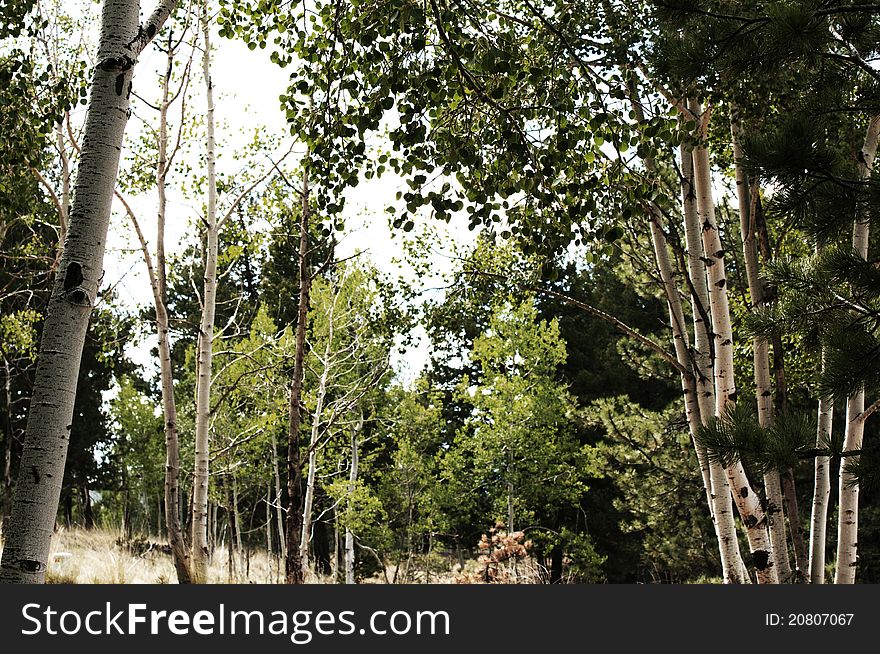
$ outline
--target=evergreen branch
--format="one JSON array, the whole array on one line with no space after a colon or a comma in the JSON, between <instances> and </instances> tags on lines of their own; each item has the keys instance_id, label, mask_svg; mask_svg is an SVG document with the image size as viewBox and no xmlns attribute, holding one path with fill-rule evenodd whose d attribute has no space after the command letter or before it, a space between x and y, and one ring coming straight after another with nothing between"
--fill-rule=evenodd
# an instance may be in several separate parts
<instances>
[{"instance_id":1,"label":"evergreen branch","mask_svg":"<svg viewBox=\"0 0 880 654\"><path fill-rule=\"evenodd\" d=\"M561 293L535 285L519 284L521 289L548 296L581 309L613 326L617 330L644 345L656 353L666 362L688 378L692 378L693 374L662 346L637 331L617 318L591 305ZM501 274L471 269L467 273L510 282L510 277Z\"/></svg>"}]
</instances>

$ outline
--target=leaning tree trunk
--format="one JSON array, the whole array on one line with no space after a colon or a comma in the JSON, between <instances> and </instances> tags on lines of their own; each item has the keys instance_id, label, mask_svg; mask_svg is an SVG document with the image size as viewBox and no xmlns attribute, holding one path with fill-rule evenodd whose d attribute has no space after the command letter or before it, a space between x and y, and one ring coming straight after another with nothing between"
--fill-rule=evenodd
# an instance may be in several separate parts
<instances>
[{"instance_id":1,"label":"leaning tree trunk","mask_svg":"<svg viewBox=\"0 0 880 654\"><path fill-rule=\"evenodd\" d=\"M169 38L165 75L162 84L162 97L159 109L158 151L156 172L157 198L157 222L156 263L154 267L148 244L136 216L126 201L121 198L137 235L150 282L155 312L155 322L158 344L159 374L163 415L166 459L164 486L164 498L166 518L166 530L178 580L180 584L192 583L189 549L181 527L179 499L180 492L179 481L179 442L169 335L170 329L167 308L167 272L165 246L165 229L167 210L166 182L169 169L168 142L168 113L171 102L170 84L175 56L175 52ZM157 528L161 534L161 522Z\"/></svg>"},{"instance_id":2,"label":"leaning tree trunk","mask_svg":"<svg viewBox=\"0 0 880 654\"><path fill-rule=\"evenodd\" d=\"M859 487L857 479L847 471L847 466L841 464L839 479L839 506L837 560L835 579L836 584L854 583L857 564L858 514ZM865 393L863 388L848 398L846 416L846 429L844 441L844 451L855 451L861 449L864 430ZM880 136L880 116L876 116L871 119L861 153L859 168L859 178L864 182L869 182ZM869 251L869 233L870 219L865 212L860 211L854 224L852 240L853 249L863 259L867 260ZM850 465L857 463L859 457L848 457L846 461Z\"/></svg>"},{"instance_id":3,"label":"leaning tree trunk","mask_svg":"<svg viewBox=\"0 0 880 654\"><path fill-rule=\"evenodd\" d=\"M726 491L727 506L723 506L723 502L712 490L712 476L711 465L704 447L697 441L696 437L702 422L696 383L696 374L681 372L680 379L689 431L694 444L709 509L718 542L722 568L722 576L725 583L741 583L741 563L729 495ZM685 370L694 370L693 358L678 287L674 279L659 212L651 211L650 226L656 263L664 289L672 328L673 342L677 360ZM721 515L720 522L715 515Z\"/></svg>"},{"instance_id":4,"label":"leaning tree trunk","mask_svg":"<svg viewBox=\"0 0 880 654\"><path fill-rule=\"evenodd\" d=\"M42 583L45 577L51 537L57 512L68 446L80 361L89 320L102 276L105 246L124 131L128 119L132 74L138 56L167 19L177 0L162 0L143 26L138 26L139 4L136 0L105 0L96 67L92 79L79 167L64 250L53 288L43 329L17 486L0 571L0 581L15 583Z\"/></svg>"},{"instance_id":5,"label":"leaning tree trunk","mask_svg":"<svg viewBox=\"0 0 880 654\"><path fill-rule=\"evenodd\" d=\"M714 346L715 415L719 417L736 401L736 390L734 374L732 325L726 285L725 256L715 216L709 152L703 144L693 149L695 183L697 195L697 206L701 224L704 259L709 290ZM734 491L734 498L748 538L752 561L759 583L779 583L771 544L767 532L766 517L759 499L751 487L741 463L737 462L727 469L728 480ZM696 115L701 113L697 107Z\"/></svg>"},{"instance_id":6,"label":"leaning tree trunk","mask_svg":"<svg viewBox=\"0 0 880 654\"><path fill-rule=\"evenodd\" d=\"M715 393L713 379L710 306L708 288L702 255L701 228L697 209L692 150L683 144L680 149L682 172L682 187L685 241L687 252L687 266L691 289L694 336L693 366L695 373L694 385L702 424L706 424L715 411ZM722 570L726 583L749 583L750 579L743 563L736 531L730 488L726 473L720 464L709 460L709 466L713 511L716 533L722 553Z\"/></svg>"},{"instance_id":7,"label":"leaning tree trunk","mask_svg":"<svg viewBox=\"0 0 880 654\"><path fill-rule=\"evenodd\" d=\"M746 276L752 308L757 309L763 305L765 297L763 282L759 276L759 263L756 236L757 231L750 190L750 184L742 165L743 152L740 143L740 126L732 120L731 130L741 235ZM783 494L779 470L770 470L763 475L766 500L765 508L772 550L779 580L784 583L791 580L792 572L789 559L783 508ZM754 379L759 425L764 428L771 428L774 420L773 396L770 373L769 345L765 336L755 336L752 340ZM755 201L759 190L755 187ZM796 523L792 529L798 529Z\"/></svg>"},{"instance_id":8,"label":"leaning tree trunk","mask_svg":"<svg viewBox=\"0 0 880 654\"><path fill-rule=\"evenodd\" d=\"M287 555L285 559L286 583L291 584L300 584L304 582L304 575L298 540L301 533L303 501L302 490L302 466L300 446L302 415L302 396L306 342L305 335L308 315L311 280L309 261L309 225L310 221L309 170L307 164L303 171L301 198L299 261L299 288L298 311L295 341L294 366L289 402L288 465L288 508L286 528Z\"/></svg>"},{"instance_id":9,"label":"leaning tree trunk","mask_svg":"<svg viewBox=\"0 0 880 654\"><path fill-rule=\"evenodd\" d=\"M311 539L313 503L317 476L317 450L322 416L327 390L327 383L330 370L330 360L333 337L333 317L332 310L328 318L329 322L329 334L324 354L324 364L317 391L316 407L312 419L308 458L308 470L303 509L301 538L299 544L301 560L305 566L309 560L309 544Z\"/></svg>"},{"instance_id":10,"label":"leaning tree trunk","mask_svg":"<svg viewBox=\"0 0 880 654\"><path fill-rule=\"evenodd\" d=\"M207 142L206 149L208 202L205 218L206 228L206 239L203 302L198 343L195 436L194 486L192 510L193 524L192 547L193 582L206 584L209 554L207 540L207 514L209 475L210 427L210 400L212 373L213 337L216 302L218 245L217 193L215 162L214 115L213 90L211 76L210 27L207 15L207 5L202 6L202 24L204 47L202 64L206 87L207 110L206 115Z\"/></svg>"}]
</instances>

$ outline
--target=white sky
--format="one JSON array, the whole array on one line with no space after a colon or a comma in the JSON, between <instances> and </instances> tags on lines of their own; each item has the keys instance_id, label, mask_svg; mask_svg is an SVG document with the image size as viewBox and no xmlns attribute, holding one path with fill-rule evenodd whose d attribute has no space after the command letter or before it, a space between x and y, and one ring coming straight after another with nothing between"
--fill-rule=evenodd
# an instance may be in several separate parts
<instances>
[{"instance_id":1,"label":"white sky","mask_svg":"<svg viewBox=\"0 0 880 654\"><path fill-rule=\"evenodd\" d=\"M217 140L221 156L218 162L218 172L235 173L242 163L231 161L230 153L244 147L253 137L254 128L262 126L270 133L285 139L286 149L291 141L278 97L286 92L289 73L269 61L269 50L248 50L242 42L215 37L212 70L216 106ZM363 180L356 188L348 190L343 218L347 229L339 235L338 257L346 257L362 250L381 271L396 275L401 272L395 261L403 258L402 233L392 236L385 207L395 203L395 195L405 184L391 173L379 179ZM119 300L129 306L146 305L151 302L151 293L144 265L134 232L117 200L108 237L104 283L115 286ZM193 225L200 201L185 198L171 183L165 244L169 255L181 252L198 237ZM134 93L155 104L160 92L157 75L165 57L151 48L142 55L134 78ZM428 346L423 338L402 356L395 356L394 367L403 383L412 382L428 359ZM156 197L154 192L127 198L137 215L151 247L155 244ZM466 218L459 216L448 225L425 217L440 234L438 250L448 250L445 244L471 242L476 234L468 231ZM130 146L144 127L144 120L156 112L133 97L133 117L128 123L121 167L125 168ZM201 111L205 103L200 68L196 61L193 67L196 71L190 84L192 113ZM148 353L155 343L152 337L131 351L131 358L155 373L157 368ZM431 267L439 275L451 269L450 259L440 255ZM196 166L200 143L195 143L189 161ZM428 286L436 286L437 278L422 281ZM170 119L175 120L180 108L174 107ZM82 120L85 108L79 108L76 117ZM75 0L62 0L69 6L80 3ZM87 3L96 13L101 5Z\"/></svg>"}]
</instances>

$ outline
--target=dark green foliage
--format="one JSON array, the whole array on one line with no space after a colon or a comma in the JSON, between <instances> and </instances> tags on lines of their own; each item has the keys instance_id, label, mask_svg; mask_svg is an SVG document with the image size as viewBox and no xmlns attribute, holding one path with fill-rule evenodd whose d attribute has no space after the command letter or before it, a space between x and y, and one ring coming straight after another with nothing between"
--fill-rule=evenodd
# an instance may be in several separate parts
<instances>
[{"instance_id":1,"label":"dark green foliage","mask_svg":"<svg viewBox=\"0 0 880 654\"><path fill-rule=\"evenodd\" d=\"M768 428L761 427L751 405L741 402L730 407L721 417L711 417L709 421L698 433L698 441L705 447L710 460L727 467L739 461L758 476L772 470L783 472L798 465L801 458L820 455L830 456L836 453L830 449L831 443L820 449L815 449L815 427L809 416L799 414L795 415L785 414L778 416L773 426Z\"/></svg>"}]
</instances>

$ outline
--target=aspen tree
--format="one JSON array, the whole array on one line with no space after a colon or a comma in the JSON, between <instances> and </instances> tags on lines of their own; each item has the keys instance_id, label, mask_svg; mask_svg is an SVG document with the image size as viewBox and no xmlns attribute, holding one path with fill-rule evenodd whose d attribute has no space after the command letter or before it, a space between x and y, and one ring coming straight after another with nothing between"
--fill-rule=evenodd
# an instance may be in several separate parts
<instances>
[{"instance_id":1,"label":"aspen tree","mask_svg":"<svg viewBox=\"0 0 880 654\"><path fill-rule=\"evenodd\" d=\"M305 164L302 174L300 225L298 261L299 269L299 290L297 320L294 344L294 367L290 390L288 410L288 444L287 463L288 473L287 486L288 500L286 530L287 555L285 559L285 576L287 584L300 584L304 582L303 565L298 545L302 527L302 465L300 447L302 416L302 397L306 343L306 324L308 317L311 276L309 237L311 206L309 178L309 166Z\"/></svg>"},{"instance_id":2,"label":"aspen tree","mask_svg":"<svg viewBox=\"0 0 880 654\"><path fill-rule=\"evenodd\" d=\"M207 538L207 517L208 499L211 407L210 402L212 375L214 324L216 308L218 240L219 225L217 217L217 184L216 180L214 107L211 62L210 26L205 2L201 11L201 25L203 40L202 66L206 92L206 144L207 204L204 217L205 231L205 258L201 317L197 347L197 377L195 423L195 450L192 516L193 527L192 538L192 554L193 582L206 584L209 552Z\"/></svg>"},{"instance_id":3,"label":"aspen tree","mask_svg":"<svg viewBox=\"0 0 880 654\"><path fill-rule=\"evenodd\" d=\"M711 355L711 325L709 295L702 255L701 230L697 208L694 178L692 149L684 144L680 148L685 242L687 251L688 274L692 288L691 300L694 335L694 346L695 390L701 422L704 426L715 411L715 391L713 383L713 363ZM723 548L722 560L724 579L734 583L748 583L749 579L740 551L736 531L729 483L725 471L719 463L709 460L710 484L714 509L713 516L719 545Z\"/></svg>"},{"instance_id":4,"label":"aspen tree","mask_svg":"<svg viewBox=\"0 0 880 654\"><path fill-rule=\"evenodd\" d=\"M668 246L662 220L662 214L652 202L648 209L652 242L656 264L662 282L672 329L673 342L676 358L685 371L680 373L682 393L689 430L694 446L718 543L722 567L722 577L725 583L742 583L746 580L742 574L743 564L736 535L729 490L726 483L721 485L721 492L717 494L713 488L712 467L717 468L715 485L719 485L720 466L710 462L704 447L696 439L696 434L711 414L701 412L696 380L706 372L700 369L691 347L678 287L674 279L672 266L669 259ZM683 176L682 180L683 200L686 210L692 208L693 200L690 190L693 168L690 151L682 147ZM636 89L630 84L630 100L638 123L645 123L644 112L636 97ZM645 157L646 170L652 174L657 170L653 157ZM695 321L699 312L695 311Z\"/></svg>"},{"instance_id":5,"label":"aspen tree","mask_svg":"<svg viewBox=\"0 0 880 654\"><path fill-rule=\"evenodd\" d=\"M825 581L825 571L828 513L830 493L830 456L816 456L814 467L814 489L811 511L808 578L810 583L822 585ZM833 399L829 396L821 396L818 405L816 444L818 448L824 447L831 437L833 417ZM823 351L821 358L823 370L825 356Z\"/></svg>"},{"instance_id":6,"label":"aspen tree","mask_svg":"<svg viewBox=\"0 0 880 654\"><path fill-rule=\"evenodd\" d=\"M154 306L164 431L166 460L165 467L164 500L166 520L166 530L179 583L190 583L191 579L189 548L183 534L180 520L179 441L177 414L171 356L170 327L167 303L167 271L165 241L165 230L167 215L167 182L173 160L178 151L183 124L179 125L178 145L169 150L169 131L168 116L171 105L188 84L188 69L178 91L171 93L171 82L177 47L169 34L167 46L165 72L161 82L162 95L159 105L159 121L156 166L157 215L155 265L137 216L122 196L117 193L136 232L149 278ZM181 113L181 124L184 117Z\"/></svg>"},{"instance_id":7,"label":"aspen tree","mask_svg":"<svg viewBox=\"0 0 880 654\"><path fill-rule=\"evenodd\" d=\"M835 573L835 584L854 583L857 564L858 534L858 510L859 488L857 481L847 469L845 465L841 465L839 480L839 504L837 562ZM848 398L846 412L846 429L844 441L844 451L861 450L864 431L865 414L865 393L863 388ZM870 179L880 136L880 116L875 116L870 120L859 160L858 174L861 181L866 182ZM852 235L853 250L863 259L868 260L870 222L869 217L860 211L854 223ZM848 461L857 461L857 457L851 457Z\"/></svg>"},{"instance_id":8,"label":"aspen tree","mask_svg":"<svg viewBox=\"0 0 880 654\"><path fill-rule=\"evenodd\" d=\"M728 298L725 265L725 254L715 216L710 163L708 149L702 143L693 148L694 176L698 211L702 233L703 256L708 284L714 345L715 414L719 418L737 400L733 361L733 337ZM736 462L727 468L726 472L740 516L745 526L758 583L779 583L771 544L766 529L767 520L757 495L751 487L741 462ZM691 112L701 119L700 138L704 139L712 109L702 110L697 102L691 102Z\"/></svg>"},{"instance_id":9,"label":"aspen tree","mask_svg":"<svg viewBox=\"0 0 880 654\"><path fill-rule=\"evenodd\" d=\"M741 237L746 276L752 308L760 307L764 301L764 287L759 275L759 266L755 219L751 209L750 184L742 165L743 154L740 139L741 127L732 120L731 130ZM770 539L774 554L774 562L777 567L777 574L781 582L789 582L792 573L789 560L783 508L783 496L779 470L770 470L764 474L763 478L767 503L766 510ZM765 336L754 336L752 341L755 394L758 412L758 421L761 427L768 428L772 426L774 419L773 397L770 378L769 343Z\"/></svg>"},{"instance_id":10,"label":"aspen tree","mask_svg":"<svg viewBox=\"0 0 880 654\"><path fill-rule=\"evenodd\" d=\"M132 77L138 56L158 32L176 5L176 0L161 0L144 24L138 25L140 4L137 0L104 0L101 33L90 91L90 97L66 241L52 292L43 331L17 486L0 569L0 582L43 583L45 576L50 542L58 506L68 446L79 367L89 319L100 285L108 226L125 126L128 120Z\"/></svg>"}]
</instances>

